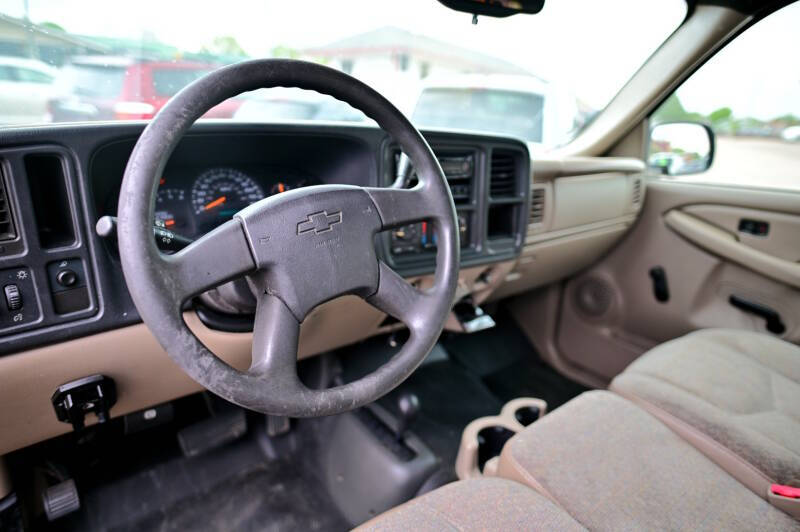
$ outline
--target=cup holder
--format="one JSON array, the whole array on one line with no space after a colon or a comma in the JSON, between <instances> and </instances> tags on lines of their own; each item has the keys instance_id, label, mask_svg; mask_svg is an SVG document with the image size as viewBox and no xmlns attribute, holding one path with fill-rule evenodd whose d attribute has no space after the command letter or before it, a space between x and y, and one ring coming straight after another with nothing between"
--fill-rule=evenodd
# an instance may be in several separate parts
<instances>
[{"instance_id":1,"label":"cup holder","mask_svg":"<svg viewBox=\"0 0 800 532\"><path fill-rule=\"evenodd\" d=\"M539 407L531 405L521 407L515 410L514 415L515 419L523 426L526 427L538 420L541 415L541 411Z\"/></svg>"},{"instance_id":2,"label":"cup holder","mask_svg":"<svg viewBox=\"0 0 800 532\"><path fill-rule=\"evenodd\" d=\"M484 467L489 460L499 456L506 442L517 433L505 426L495 425L484 428L477 433L478 449L478 470L484 472Z\"/></svg>"},{"instance_id":3,"label":"cup holder","mask_svg":"<svg viewBox=\"0 0 800 532\"><path fill-rule=\"evenodd\" d=\"M530 425L546 414L547 410L547 403L543 400L535 398L518 398L507 403L502 410L500 416L505 418L516 424L519 431Z\"/></svg>"},{"instance_id":4,"label":"cup holder","mask_svg":"<svg viewBox=\"0 0 800 532\"><path fill-rule=\"evenodd\" d=\"M480 476L485 474L490 476L496 473L500 455L504 446L511 437L543 416L547 410L547 403L541 399L531 398L520 398L511 401L505 405L498 416L485 417L474 420L464 429L455 465L456 473L459 479L465 479Z\"/></svg>"}]
</instances>

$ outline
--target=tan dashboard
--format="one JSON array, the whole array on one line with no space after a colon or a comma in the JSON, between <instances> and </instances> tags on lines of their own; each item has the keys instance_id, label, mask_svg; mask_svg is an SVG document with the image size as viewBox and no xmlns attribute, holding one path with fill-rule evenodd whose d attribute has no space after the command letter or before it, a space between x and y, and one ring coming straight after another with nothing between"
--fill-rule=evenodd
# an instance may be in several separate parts
<instances>
[{"instance_id":1,"label":"tan dashboard","mask_svg":"<svg viewBox=\"0 0 800 532\"><path fill-rule=\"evenodd\" d=\"M4 427L0 442L0 455L70 431L70 426L56 419L50 399L51 392L65 382L92 374L103 374L113 378L117 385L118 401L111 411L113 417L122 415L199 391L201 387L187 376L167 355L143 323L10 355L0 358L0 373L3 377L3 385L0 389L0 400L6 407L0 413L0 426ZM399 328L399 324L384 324L387 316L356 296L345 296L321 305L308 316L302 325L299 349L301 359ZM215 331L206 327L193 312L187 312L184 319L202 342L221 358L238 369L246 369L250 362L252 333L235 333ZM514 262L504 262L488 266L463 269L460 275L456 299L470 293L477 302L485 300L511 269ZM433 280L428 277L418 277L409 280L423 288ZM456 319L451 317L446 327L455 331L461 330Z\"/></svg>"},{"instance_id":2,"label":"tan dashboard","mask_svg":"<svg viewBox=\"0 0 800 532\"><path fill-rule=\"evenodd\" d=\"M462 269L456 300L468 294L478 303L519 293L569 276L600 258L617 242L634 222L644 200L645 184L639 173L643 168L641 162L629 159L582 159L534 162L529 223L522 252L518 259ZM0 414L0 425L5 429L0 444L0 455L69 431L69 425L56 421L49 395L60 385L73 379L97 373L108 375L117 382L119 400L111 414L117 416L139 410L195 392L201 389L173 363L143 324L138 324L0 357L0 373L3 377L0 398L5 407ZM307 317L302 326L299 350L301 359L403 327L357 297L343 297L320 306ZM208 347L233 366L242 369L249 364L252 334L215 331L204 326L194 313L186 313L186 322ZM422 275L408 280L423 288L432 280ZM460 331L459 322L452 315L445 328Z\"/></svg>"},{"instance_id":3,"label":"tan dashboard","mask_svg":"<svg viewBox=\"0 0 800 532\"><path fill-rule=\"evenodd\" d=\"M646 183L641 173L646 168L639 159L577 157L566 159L534 161L531 189L531 211L525 242L520 258L500 288L492 294L492 300L520 293L570 276L598 260L616 244L633 224L644 202Z\"/></svg>"}]
</instances>

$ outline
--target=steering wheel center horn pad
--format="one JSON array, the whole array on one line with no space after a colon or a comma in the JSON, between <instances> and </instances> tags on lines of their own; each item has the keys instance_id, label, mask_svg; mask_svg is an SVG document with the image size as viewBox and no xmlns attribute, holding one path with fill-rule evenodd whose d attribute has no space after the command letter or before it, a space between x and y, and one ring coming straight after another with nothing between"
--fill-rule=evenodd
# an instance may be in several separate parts
<instances>
[{"instance_id":1,"label":"steering wheel center horn pad","mask_svg":"<svg viewBox=\"0 0 800 532\"><path fill-rule=\"evenodd\" d=\"M365 298L373 295L378 289L379 271L373 238L382 225L376 205L363 189L351 186L321 185L275 195L243 210L235 216L242 223L258 270L263 270L256 284L263 292L280 298L299 322L316 306L343 293L358 295Z\"/></svg>"},{"instance_id":2,"label":"steering wheel center horn pad","mask_svg":"<svg viewBox=\"0 0 800 532\"><path fill-rule=\"evenodd\" d=\"M118 210L120 255L126 282L141 317L173 360L191 377L211 391L232 402L266 414L306 417L336 414L376 400L408 377L435 345L452 305L458 279L459 247L455 206L442 169L422 135L391 103L368 86L342 72L316 64L292 60L265 59L239 63L214 71L183 89L157 114L138 140L125 171ZM392 137L410 158L419 176L419 185L407 190L398 182L389 188L325 185L309 187L266 198L240 211L230 220L172 256L160 254L152 238L152 222L158 179L171 153L192 124L210 108L242 92L278 86L313 90L335 97L364 112ZM301 383L296 374L297 345L301 321L317 305L344 294L354 294L406 324L412 334L398 354L374 372L354 382L324 390L310 390ZM231 367L208 350L187 327L180 312L185 301L231 279L247 275L260 290L255 319L251 368L244 372ZM375 255L375 233L424 219L432 222L438 235L434 286L423 293L410 285Z\"/></svg>"}]
</instances>

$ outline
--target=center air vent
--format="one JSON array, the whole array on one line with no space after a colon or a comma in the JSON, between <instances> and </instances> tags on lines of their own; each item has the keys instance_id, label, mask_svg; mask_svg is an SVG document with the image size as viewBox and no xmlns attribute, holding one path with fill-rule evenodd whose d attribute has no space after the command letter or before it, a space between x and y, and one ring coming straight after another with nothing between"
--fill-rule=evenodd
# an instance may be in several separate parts
<instances>
[{"instance_id":1,"label":"center air vent","mask_svg":"<svg viewBox=\"0 0 800 532\"><path fill-rule=\"evenodd\" d=\"M529 220L529 224L540 224L544 222L545 206L545 188L536 188L532 190L532 195L531 208Z\"/></svg>"},{"instance_id":2,"label":"center air vent","mask_svg":"<svg viewBox=\"0 0 800 532\"><path fill-rule=\"evenodd\" d=\"M14 226L10 203L4 182L2 172L0 172L0 241L8 241L16 238L16 232Z\"/></svg>"},{"instance_id":3,"label":"center air vent","mask_svg":"<svg viewBox=\"0 0 800 532\"><path fill-rule=\"evenodd\" d=\"M514 152L499 150L494 150L491 157L490 184L490 196L493 198L510 198L517 196L517 172L516 157Z\"/></svg>"}]
</instances>

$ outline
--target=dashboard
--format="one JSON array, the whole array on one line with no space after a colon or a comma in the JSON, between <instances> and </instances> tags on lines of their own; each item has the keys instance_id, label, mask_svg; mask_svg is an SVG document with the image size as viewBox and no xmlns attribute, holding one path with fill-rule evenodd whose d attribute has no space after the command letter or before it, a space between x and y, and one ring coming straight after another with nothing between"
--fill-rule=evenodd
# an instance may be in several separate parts
<instances>
[{"instance_id":1,"label":"dashboard","mask_svg":"<svg viewBox=\"0 0 800 532\"><path fill-rule=\"evenodd\" d=\"M7 204L12 226L0 228L0 276L15 289L22 302L18 312L0 312L0 355L128 326L140 322L123 277L115 240L98 236L94 226L101 217L116 215L122 178L129 157L144 124L114 123L0 131L0 145L16 147L0 149L2 180L0 208ZM154 223L189 239L196 239L232 217L239 210L266 197L298 188L323 184L345 184L361 186L389 186L399 173L400 149L381 129L365 125L299 124L228 124L208 122L196 124L177 146L162 173L154 207ZM526 144L503 137L437 131L424 133L448 179L458 213L462 268L476 279L492 265L512 261L521 253L529 216L530 161ZM434 272L437 238L427 221L376 234L376 255L407 278L420 278ZM238 332L252 330L252 317L244 307L230 314L200 311L214 300L196 299L187 310L195 310L207 328Z\"/></svg>"},{"instance_id":2,"label":"dashboard","mask_svg":"<svg viewBox=\"0 0 800 532\"><path fill-rule=\"evenodd\" d=\"M198 391L199 386L175 366L140 319L124 280L114 237L101 237L94 227L102 217L116 215L122 178L129 156L145 123L101 123L30 128L0 128L0 293L7 300L0 303L0 398L7 407L1 417L8 436L0 443L0 455L65 432L71 427L57 420L50 399L55 389L69 381L99 373L117 382L119 400L112 414L121 415ZM537 159L534 176L526 144L510 138L443 131L423 131L448 179L459 221L461 260L456 299L470 298L477 304L521 293L570 276L605 254L633 224L643 204L645 189L642 161L601 158ZM379 128L362 125L308 124L253 124L204 122L194 125L174 151L163 172L155 209L156 221L193 239L228 218L238 206L295 187L331 184L389 186L398 176L400 155L397 145ZM300 358L316 355L403 327L357 296L344 296L318 306L302 322L298 349ZM242 370L248 367L252 345L252 316L200 312L209 292L189 303L183 319L198 338L224 361ZM421 290L431 285L437 239L425 222L376 234L376 255ZM444 328L465 332L453 313ZM552 320L533 320L547 326Z\"/></svg>"}]
</instances>

